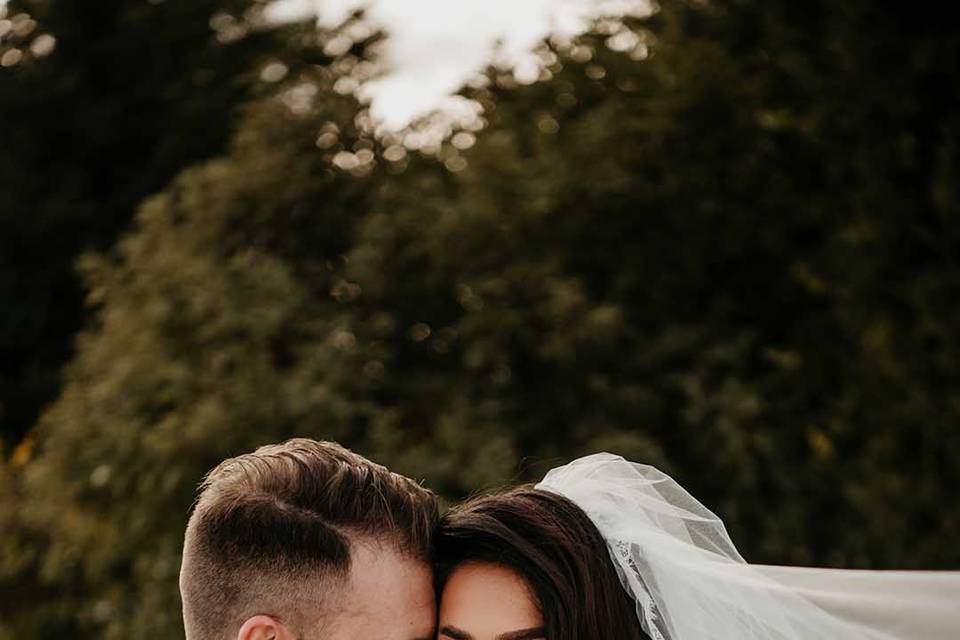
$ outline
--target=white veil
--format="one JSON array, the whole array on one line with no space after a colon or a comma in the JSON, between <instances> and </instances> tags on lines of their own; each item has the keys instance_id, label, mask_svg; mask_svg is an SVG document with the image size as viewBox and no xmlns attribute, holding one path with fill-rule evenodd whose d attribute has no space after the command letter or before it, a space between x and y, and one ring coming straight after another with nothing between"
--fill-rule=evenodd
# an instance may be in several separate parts
<instances>
[{"instance_id":1,"label":"white veil","mask_svg":"<svg viewBox=\"0 0 960 640\"><path fill-rule=\"evenodd\" d=\"M612 454L598 453L550 471L537 488L566 496L584 510L604 536L624 587L636 601L642 628L655 640L833 640L842 639L887 640L955 640L960 638L960 572L871 571L789 567L749 564L739 555L721 520L665 474L648 465L632 463Z\"/></svg>"}]
</instances>

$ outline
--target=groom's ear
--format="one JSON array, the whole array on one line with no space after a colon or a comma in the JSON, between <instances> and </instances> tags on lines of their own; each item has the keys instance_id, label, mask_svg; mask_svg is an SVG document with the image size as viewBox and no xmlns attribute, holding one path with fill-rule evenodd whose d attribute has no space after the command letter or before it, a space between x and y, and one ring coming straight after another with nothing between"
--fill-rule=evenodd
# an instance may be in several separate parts
<instances>
[{"instance_id":1,"label":"groom's ear","mask_svg":"<svg viewBox=\"0 0 960 640\"><path fill-rule=\"evenodd\" d=\"M280 622L274 618L264 615L257 615L247 620L242 626L237 636L237 640L295 640L293 634Z\"/></svg>"}]
</instances>

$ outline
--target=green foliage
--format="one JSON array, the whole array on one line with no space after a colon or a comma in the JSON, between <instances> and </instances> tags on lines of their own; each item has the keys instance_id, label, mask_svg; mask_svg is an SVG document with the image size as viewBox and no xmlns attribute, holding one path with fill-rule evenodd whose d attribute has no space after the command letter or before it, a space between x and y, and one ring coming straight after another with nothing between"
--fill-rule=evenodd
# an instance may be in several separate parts
<instances>
[{"instance_id":1,"label":"green foliage","mask_svg":"<svg viewBox=\"0 0 960 640\"><path fill-rule=\"evenodd\" d=\"M135 232L120 243L112 255L86 259L83 266L90 287L89 302L98 308L96 325L81 335L63 393L38 426L43 451L22 473L23 486L39 490L48 499L20 504L24 521L39 523L50 547L19 575L39 575L40 587L72 600L65 628L75 634L100 629L104 637L164 637L180 625L175 586L183 525L197 479L221 457L277 438L302 433L345 435L354 408L338 396L337 369L325 367L332 344L324 345L328 332L328 263L343 251L353 211L366 209L367 186L362 179L337 177L313 144L316 132L291 120L280 103L269 99L251 110L246 130L236 137L232 155L208 162L182 174L167 190L146 200L138 214ZM73 593L64 573L95 589Z\"/></svg>"},{"instance_id":2,"label":"green foliage","mask_svg":"<svg viewBox=\"0 0 960 640\"><path fill-rule=\"evenodd\" d=\"M93 3L70 0L13 0L7 7L8 17L33 28L20 35L15 29L0 38L0 55L13 50L28 52L18 65L0 68L0 116L5 144L0 145L0 369L0 441L13 446L33 424L41 408L58 394L60 370L70 356L73 337L84 321L82 285L75 274L74 263L81 252L111 247L143 197L161 189L181 168L223 151L234 122L234 108L248 97L255 77L250 63L279 47L272 35L259 32L229 43L219 43L208 22L217 11L239 13L251 3L246 0L192 0L188 2L148 2L144 0L99 0ZM37 42L56 38L51 53L31 55Z\"/></svg>"},{"instance_id":3,"label":"green foliage","mask_svg":"<svg viewBox=\"0 0 960 640\"><path fill-rule=\"evenodd\" d=\"M445 144L437 159L412 156L337 170L330 160L340 150L381 149L354 128L357 106L329 89L337 78L331 68L307 67L246 108L227 154L190 168L140 206L134 228L114 249L82 263L95 322L81 334L61 392L32 435L37 450L21 447L0 472L0 636L160 638L180 636L176 583L180 540L196 482L221 458L294 435L336 439L455 498L482 487L538 477L548 468L582 453L605 449L663 467L723 517L749 560L866 567L957 567L960 511L953 497L960 461L960 343L960 228L957 207L958 83L951 81L960 38L937 30L936 15L904 17L853 5L728 2L701 6L671 4L637 28L650 56L611 52L602 29L560 54L550 80L521 88L492 71L493 85L474 94L487 105L489 123L469 150ZM312 112L290 112L285 93L304 81L320 89ZM317 133L336 134L336 143L318 151Z\"/></svg>"}]
</instances>

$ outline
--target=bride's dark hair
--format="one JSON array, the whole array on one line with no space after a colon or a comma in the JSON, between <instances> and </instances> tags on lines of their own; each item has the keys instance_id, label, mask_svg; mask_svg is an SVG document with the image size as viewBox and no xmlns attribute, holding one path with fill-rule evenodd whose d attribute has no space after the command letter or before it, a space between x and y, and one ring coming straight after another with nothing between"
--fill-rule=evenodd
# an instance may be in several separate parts
<instances>
[{"instance_id":1,"label":"bride's dark hair","mask_svg":"<svg viewBox=\"0 0 960 640\"><path fill-rule=\"evenodd\" d=\"M449 510L442 519L435 542L438 566L437 576L441 591L447 579L457 567L468 562L490 563L511 569L524 578L535 595L542 614L547 640L648 640L639 623L635 603L622 586L603 537L586 514L568 498L527 485L497 494L476 497Z\"/></svg>"}]
</instances>

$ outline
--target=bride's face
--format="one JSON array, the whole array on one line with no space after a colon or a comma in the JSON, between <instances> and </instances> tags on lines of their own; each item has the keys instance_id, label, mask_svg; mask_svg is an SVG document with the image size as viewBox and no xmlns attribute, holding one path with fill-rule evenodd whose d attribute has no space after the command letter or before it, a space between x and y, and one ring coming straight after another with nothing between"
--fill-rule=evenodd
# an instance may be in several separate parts
<instances>
[{"instance_id":1,"label":"bride's face","mask_svg":"<svg viewBox=\"0 0 960 640\"><path fill-rule=\"evenodd\" d=\"M535 600L523 578L510 569L488 563L466 563L455 569L448 579L441 596L438 640L546 640L542 616Z\"/></svg>"}]
</instances>

